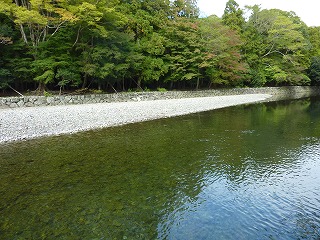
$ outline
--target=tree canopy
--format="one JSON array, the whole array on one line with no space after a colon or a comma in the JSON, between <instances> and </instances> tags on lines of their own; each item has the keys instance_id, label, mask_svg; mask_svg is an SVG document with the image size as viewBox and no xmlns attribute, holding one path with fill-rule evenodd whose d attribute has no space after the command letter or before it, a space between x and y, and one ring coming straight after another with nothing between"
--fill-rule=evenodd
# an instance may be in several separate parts
<instances>
[{"instance_id":1,"label":"tree canopy","mask_svg":"<svg viewBox=\"0 0 320 240\"><path fill-rule=\"evenodd\" d=\"M143 90L160 88L197 89L201 88L224 87L303 85L320 84L320 27L307 27L294 12L288 12L277 9L266 10L257 5L241 9L235 0L228 0L223 17L212 16L200 18L196 0L128 0L72 1L60 0L56 1L46 0L2 0L0 6L0 88L5 89L12 87L21 91L36 90L42 92L46 89L54 91L85 89L94 89L102 91L127 91L133 89ZM244 12L251 13L245 17Z\"/></svg>"}]
</instances>

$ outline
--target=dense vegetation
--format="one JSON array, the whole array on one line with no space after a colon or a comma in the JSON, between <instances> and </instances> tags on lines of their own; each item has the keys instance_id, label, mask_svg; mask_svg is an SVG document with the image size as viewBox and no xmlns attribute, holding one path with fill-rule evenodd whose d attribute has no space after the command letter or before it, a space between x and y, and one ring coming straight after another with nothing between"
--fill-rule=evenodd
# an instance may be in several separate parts
<instances>
[{"instance_id":1,"label":"dense vegetation","mask_svg":"<svg viewBox=\"0 0 320 240\"><path fill-rule=\"evenodd\" d=\"M73 0L1 0L0 8L0 89L14 88L23 91L36 89L42 93L45 89L54 90L97 89L105 91L119 91L135 89L153 89L160 88L191 89L218 87L305 85L320 84L320 27L308 27L295 13L282 11L277 9L265 10L255 5L242 10L234 0L228 0L222 19L215 16L200 18L196 0L89 0L85 1ZM249 17L245 19L244 11L249 12Z\"/></svg>"}]
</instances>

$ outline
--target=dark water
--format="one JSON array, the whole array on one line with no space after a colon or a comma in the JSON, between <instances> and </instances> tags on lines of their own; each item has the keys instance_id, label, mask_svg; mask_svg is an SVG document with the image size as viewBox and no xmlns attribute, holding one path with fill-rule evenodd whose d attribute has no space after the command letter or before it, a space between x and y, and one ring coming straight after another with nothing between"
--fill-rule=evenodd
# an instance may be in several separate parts
<instances>
[{"instance_id":1,"label":"dark water","mask_svg":"<svg viewBox=\"0 0 320 240\"><path fill-rule=\"evenodd\" d=\"M54 137L10 144L0 145L0 239L216 239L320 239L320 101L315 99L305 99L293 101L235 107L170 119L161 120L66 136Z\"/></svg>"}]
</instances>

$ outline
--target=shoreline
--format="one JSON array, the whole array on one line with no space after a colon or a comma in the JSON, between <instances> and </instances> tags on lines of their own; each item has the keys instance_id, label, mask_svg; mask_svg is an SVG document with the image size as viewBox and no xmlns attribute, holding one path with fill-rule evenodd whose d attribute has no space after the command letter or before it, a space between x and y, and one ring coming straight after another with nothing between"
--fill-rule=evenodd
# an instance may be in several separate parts
<instances>
[{"instance_id":1,"label":"shoreline","mask_svg":"<svg viewBox=\"0 0 320 240\"><path fill-rule=\"evenodd\" d=\"M198 112L202 112L231 106L261 102L273 97L269 94L245 94L243 95L220 96L174 99L127 102L99 103L93 104L30 107L6 109L0 109L0 144L32 139L47 136L52 136L64 134L70 134L78 132L117 126L163 118L185 115Z\"/></svg>"},{"instance_id":2,"label":"shoreline","mask_svg":"<svg viewBox=\"0 0 320 240\"><path fill-rule=\"evenodd\" d=\"M96 94L74 95L63 95L41 96L26 96L4 97L0 97L0 108L18 108L29 107L70 105L79 104L104 103L120 102L143 101L155 100L172 99L192 98L236 95L255 94L269 94L278 100L299 98L320 95L320 87L314 86L287 86L285 87L271 87L249 88L227 88L190 91L163 91L127 92Z\"/></svg>"}]
</instances>

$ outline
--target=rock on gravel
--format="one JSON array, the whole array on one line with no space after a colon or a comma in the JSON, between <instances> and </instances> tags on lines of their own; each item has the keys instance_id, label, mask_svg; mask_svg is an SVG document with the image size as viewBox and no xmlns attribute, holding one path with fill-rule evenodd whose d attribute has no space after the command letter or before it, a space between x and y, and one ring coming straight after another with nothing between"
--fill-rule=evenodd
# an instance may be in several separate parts
<instances>
[{"instance_id":1,"label":"rock on gravel","mask_svg":"<svg viewBox=\"0 0 320 240\"><path fill-rule=\"evenodd\" d=\"M149 120L169 117L216 109L236 105L256 102L265 100L272 96L267 94L247 94L245 95L222 96L194 98L176 99L147 101L133 102L100 103L94 104L73 105L40 107L32 107L8 109L0 109L0 143L34 138L44 136L72 133L92 129L108 127Z\"/></svg>"}]
</instances>

